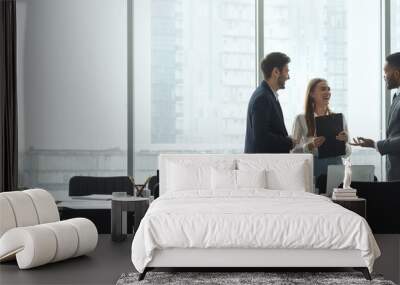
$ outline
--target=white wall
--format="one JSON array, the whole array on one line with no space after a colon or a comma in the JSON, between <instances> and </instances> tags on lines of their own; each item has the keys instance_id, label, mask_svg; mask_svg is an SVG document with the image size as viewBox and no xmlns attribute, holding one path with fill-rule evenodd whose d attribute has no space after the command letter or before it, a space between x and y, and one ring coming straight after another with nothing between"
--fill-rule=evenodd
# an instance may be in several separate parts
<instances>
[{"instance_id":1,"label":"white wall","mask_svg":"<svg viewBox=\"0 0 400 285\"><path fill-rule=\"evenodd\" d=\"M20 135L20 148L51 149L65 150L70 149L102 149L117 148L126 150L126 96L126 0L17 0L18 48L18 68L19 80L18 89L20 113L20 131L26 135Z\"/></svg>"}]
</instances>

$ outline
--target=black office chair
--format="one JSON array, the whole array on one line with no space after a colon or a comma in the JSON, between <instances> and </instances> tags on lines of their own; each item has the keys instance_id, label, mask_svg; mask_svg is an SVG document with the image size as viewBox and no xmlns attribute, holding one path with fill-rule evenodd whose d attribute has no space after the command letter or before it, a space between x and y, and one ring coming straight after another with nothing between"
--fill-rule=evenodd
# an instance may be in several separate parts
<instances>
[{"instance_id":1,"label":"black office chair","mask_svg":"<svg viewBox=\"0 0 400 285\"><path fill-rule=\"evenodd\" d=\"M159 197L159 181L158 170L157 172L157 176L151 176L148 181L148 185L147 185L149 190L151 191L151 195L154 196L154 200L155 199Z\"/></svg>"},{"instance_id":2,"label":"black office chair","mask_svg":"<svg viewBox=\"0 0 400 285\"><path fill-rule=\"evenodd\" d=\"M130 195L133 195L134 183L133 178L127 176L107 177L74 176L70 179L69 186L69 196L84 196L94 194L112 194L112 192L126 192ZM65 208L60 211L60 216L62 220L78 217L84 217L90 219L96 226L100 234L109 234L111 231L111 214L110 209L75 209ZM134 222L133 216L128 216L128 229L132 229Z\"/></svg>"},{"instance_id":3,"label":"black office chair","mask_svg":"<svg viewBox=\"0 0 400 285\"><path fill-rule=\"evenodd\" d=\"M350 187L357 189L357 195L362 198L366 198L367 212L367 220L374 234L400 234L400 181L395 182L352 182Z\"/></svg>"},{"instance_id":4,"label":"black office chair","mask_svg":"<svg viewBox=\"0 0 400 285\"><path fill-rule=\"evenodd\" d=\"M133 195L134 184L134 180L128 176L103 177L81 176L75 176L70 179L69 186L69 196L84 196L94 194L112 194L112 192L126 192L130 195Z\"/></svg>"}]
</instances>

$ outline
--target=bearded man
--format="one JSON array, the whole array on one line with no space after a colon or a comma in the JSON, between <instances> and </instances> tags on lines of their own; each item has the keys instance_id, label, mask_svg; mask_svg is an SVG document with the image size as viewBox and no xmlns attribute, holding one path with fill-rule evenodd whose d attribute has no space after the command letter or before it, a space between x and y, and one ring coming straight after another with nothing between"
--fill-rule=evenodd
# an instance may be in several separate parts
<instances>
[{"instance_id":1,"label":"bearded man","mask_svg":"<svg viewBox=\"0 0 400 285\"><path fill-rule=\"evenodd\" d=\"M286 55L279 52L274 52L267 55L261 62L261 69L264 75L264 79L258 88L254 92L251 97L248 105L247 116L247 123L244 153L289 153L296 143L288 134L284 121L282 110L280 105L277 90L285 88L285 83L289 78L289 70L288 65L291 59Z\"/></svg>"}]
</instances>

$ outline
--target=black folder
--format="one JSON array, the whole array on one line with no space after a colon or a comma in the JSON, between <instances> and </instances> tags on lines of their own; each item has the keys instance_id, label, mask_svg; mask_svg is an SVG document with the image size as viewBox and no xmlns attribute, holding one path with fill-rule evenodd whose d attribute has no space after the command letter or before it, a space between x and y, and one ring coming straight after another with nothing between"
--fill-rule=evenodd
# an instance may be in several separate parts
<instances>
[{"instance_id":1,"label":"black folder","mask_svg":"<svg viewBox=\"0 0 400 285\"><path fill-rule=\"evenodd\" d=\"M318 148L318 158L322 158L335 157L345 155L345 142L337 140L336 137L339 133L343 131L343 115L340 113L337 114L331 114L331 115L315 117L316 134L318 137L323 135L326 139L324 143Z\"/></svg>"}]
</instances>

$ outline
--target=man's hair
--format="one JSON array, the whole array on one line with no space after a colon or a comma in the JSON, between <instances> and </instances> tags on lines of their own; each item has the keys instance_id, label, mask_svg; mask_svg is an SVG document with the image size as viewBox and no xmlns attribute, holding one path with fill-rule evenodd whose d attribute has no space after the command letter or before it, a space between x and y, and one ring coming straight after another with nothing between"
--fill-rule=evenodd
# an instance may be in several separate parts
<instances>
[{"instance_id":1,"label":"man's hair","mask_svg":"<svg viewBox=\"0 0 400 285\"><path fill-rule=\"evenodd\" d=\"M282 71L283 67L289 63L290 62L290 58L285 54L280 52L273 52L269 54L261 61L261 69L263 73L265 78L267 79L271 77L272 71L275 67Z\"/></svg>"},{"instance_id":2,"label":"man's hair","mask_svg":"<svg viewBox=\"0 0 400 285\"><path fill-rule=\"evenodd\" d=\"M392 66L399 70L400 70L400 52L396 52L398 53L394 53L387 56L386 59L387 63Z\"/></svg>"}]
</instances>

